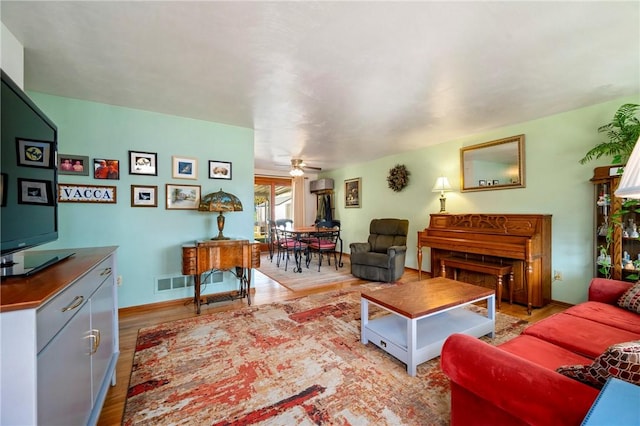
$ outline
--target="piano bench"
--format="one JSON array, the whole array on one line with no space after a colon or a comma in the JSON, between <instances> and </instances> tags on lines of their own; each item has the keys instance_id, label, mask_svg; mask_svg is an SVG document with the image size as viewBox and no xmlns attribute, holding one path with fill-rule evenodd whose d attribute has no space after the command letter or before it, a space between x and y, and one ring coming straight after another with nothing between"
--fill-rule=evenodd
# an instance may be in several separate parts
<instances>
[{"instance_id":1,"label":"piano bench","mask_svg":"<svg viewBox=\"0 0 640 426\"><path fill-rule=\"evenodd\" d=\"M503 285L503 277L509 275L509 303L512 304L513 300L514 276L512 265L486 262L475 260L471 260L453 256L451 257L444 257L440 259L441 269L441 276L446 278L446 267L453 267L453 279L457 281L457 273L458 269L476 272L496 276L496 308L500 309Z\"/></svg>"}]
</instances>

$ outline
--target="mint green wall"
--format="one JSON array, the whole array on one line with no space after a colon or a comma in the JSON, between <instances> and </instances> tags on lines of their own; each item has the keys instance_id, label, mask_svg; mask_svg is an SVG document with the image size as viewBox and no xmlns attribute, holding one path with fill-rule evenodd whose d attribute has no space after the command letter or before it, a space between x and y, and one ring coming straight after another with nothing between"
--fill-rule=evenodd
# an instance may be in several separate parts
<instances>
[{"instance_id":1,"label":"mint green wall","mask_svg":"<svg viewBox=\"0 0 640 426\"><path fill-rule=\"evenodd\" d=\"M586 300L588 284L593 274L594 193L592 185L589 181L596 166L608 164L609 159L602 159L583 165L577 163L589 149L605 138L595 130L601 125L608 123L619 106L627 102L640 103L640 94L467 137L403 154L396 155L322 174L321 177L332 177L336 183L336 217L342 221L344 241L347 253L349 242L366 241L370 218L397 217L409 219L410 225L406 266L416 268L417 231L429 226L429 214L439 212L439 193L430 192L437 177L443 175L448 177L455 191L447 194L447 210L452 213L535 213L552 215L552 269L562 271L563 280L552 283L552 299L573 304ZM525 133L526 169L526 188L463 193L459 192L460 184L459 148ZM344 179L362 177L362 207L358 209L344 209ZM387 171L397 164L405 164L411 173L409 185L398 194L387 187ZM425 250L423 264L424 270L430 270L429 253Z\"/></svg>"},{"instance_id":2,"label":"mint green wall","mask_svg":"<svg viewBox=\"0 0 640 426\"><path fill-rule=\"evenodd\" d=\"M90 176L76 176L60 175L59 182L100 185L115 185L117 189L117 205L61 203L59 211L59 241L40 247L44 249L118 245L118 275L122 276L122 285L119 289L119 302L120 308L192 296L187 289L158 293L154 291L156 278L181 274L181 244L217 234L215 214L200 213L194 210L165 210L165 183L201 185L202 195L222 189L239 197L244 207L244 212L226 214L225 236L253 238L253 131L249 129L126 108L35 93L29 93L34 101L58 125L59 153L90 156L90 162L95 158L120 159L120 180L97 180ZM158 176L129 175L128 150L158 152ZM130 188L131 184L158 185L158 208L131 208L130 203ZM172 179L172 155L198 158L198 180ZM228 161L232 163L232 180L208 179L208 160ZM236 286L236 280L226 272L224 282L215 286ZM216 290L208 287L205 293Z\"/></svg>"}]
</instances>

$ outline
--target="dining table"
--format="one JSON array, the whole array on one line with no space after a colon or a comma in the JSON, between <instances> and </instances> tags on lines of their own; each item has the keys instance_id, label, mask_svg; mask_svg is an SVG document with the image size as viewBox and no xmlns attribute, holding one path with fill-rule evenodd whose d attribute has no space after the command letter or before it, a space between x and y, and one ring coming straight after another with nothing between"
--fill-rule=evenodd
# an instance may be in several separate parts
<instances>
[{"instance_id":1,"label":"dining table","mask_svg":"<svg viewBox=\"0 0 640 426\"><path fill-rule=\"evenodd\" d=\"M315 226L301 226L283 229L283 231L286 237L292 239L297 242L294 248L294 254L296 266L295 265L294 272L302 273L302 257L304 249L305 239L311 238L329 230L335 230L340 228L319 228ZM339 237L340 244L340 248L338 266L343 267L342 256L342 239ZM309 255L306 251L305 255Z\"/></svg>"}]
</instances>

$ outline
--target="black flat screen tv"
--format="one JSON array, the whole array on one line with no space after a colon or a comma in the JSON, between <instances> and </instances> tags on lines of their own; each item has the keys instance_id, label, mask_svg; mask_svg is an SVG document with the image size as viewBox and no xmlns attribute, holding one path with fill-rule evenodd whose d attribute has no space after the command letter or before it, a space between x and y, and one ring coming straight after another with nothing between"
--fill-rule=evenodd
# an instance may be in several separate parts
<instances>
[{"instance_id":1,"label":"black flat screen tv","mask_svg":"<svg viewBox=\"0 0 640 426\"><path fill-rule=\"evenodd\" d=\"M1 69L1 103L0 107L1 135L0 202L0 256L1 276L26 275L37 271L54 262L57 256L50 255L43 258L38 256L26 257L21 255L24 250L58 239L58 207L56 194L57 182L57 127L11 79Z\"/></svg>"}]
</instances>

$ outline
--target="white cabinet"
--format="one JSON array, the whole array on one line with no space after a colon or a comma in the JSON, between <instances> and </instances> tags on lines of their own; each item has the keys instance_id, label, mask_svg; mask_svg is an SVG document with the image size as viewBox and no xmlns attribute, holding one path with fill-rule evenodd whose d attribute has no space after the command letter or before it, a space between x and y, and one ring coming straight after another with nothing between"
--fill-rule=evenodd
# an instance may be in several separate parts
<instances>
[{"instance_id":1,"label":"white cabinet","mask_svg":"<svg viewBox=\"0 0 640 426\"><path fill-rule=\"evenodd\" d=\"M41 301L36 307L5 312L6 307L3 300L0 322L2 336L1 383L2 384L0 424L83 425L96 423L110 383L115 385L115 366L119 352L115 268L115 248L79 249L74 257L63 263L40 272L36 278L50 285L50 280L72 276L72 280L64 281L52 296ZM12 280L12 284L34 285L33 279L25 279L25 283ZM30 323L34 327L16 326ZM11 370L18 370L19 374L11 374ZM19 400L14 395L23 395Z\"/></svg>"}]
</instances>

